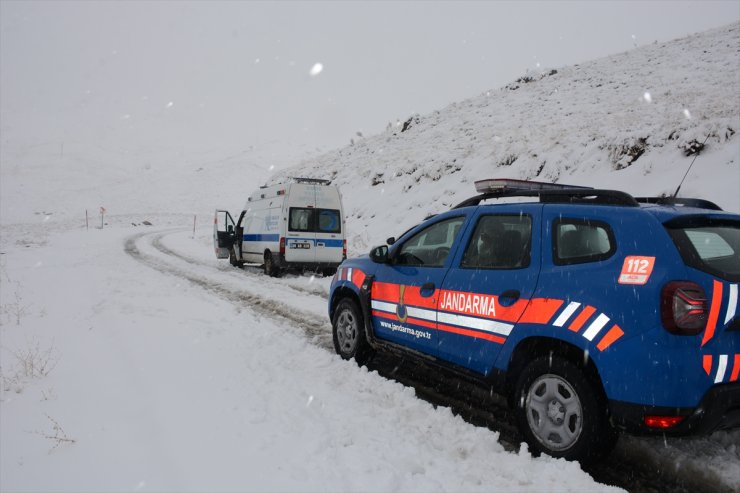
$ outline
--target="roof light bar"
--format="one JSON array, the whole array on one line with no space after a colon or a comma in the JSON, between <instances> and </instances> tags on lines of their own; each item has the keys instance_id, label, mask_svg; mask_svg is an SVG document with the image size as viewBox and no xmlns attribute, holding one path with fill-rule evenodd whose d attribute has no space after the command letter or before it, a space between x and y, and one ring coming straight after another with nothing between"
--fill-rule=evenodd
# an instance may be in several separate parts
<instances>
[{"instance_id":1,"label":"roof light bar","mask_svg":"<svg viewBox=\"0 0 740 493\"><path fill-rule=\"evenodd\" d=\"M475 181L475 188L478 193L490 193L510 191L527 191L577 189L592 189L592 187L577 186L573 185L557 184L542 182L524 180L510 179L488 179Z\"/></svg>"},{"instance_id":2,"label":"roof light bar","mask_svg":"<svg viewBox=\"0 0 740 493\"><path fill-rule=\"evenodd\" d=\"M303 177L289 177L297 183L303 183L314 184L327 185L331 184L331 180L313 178Z\"/></svg>"}]
</instances>

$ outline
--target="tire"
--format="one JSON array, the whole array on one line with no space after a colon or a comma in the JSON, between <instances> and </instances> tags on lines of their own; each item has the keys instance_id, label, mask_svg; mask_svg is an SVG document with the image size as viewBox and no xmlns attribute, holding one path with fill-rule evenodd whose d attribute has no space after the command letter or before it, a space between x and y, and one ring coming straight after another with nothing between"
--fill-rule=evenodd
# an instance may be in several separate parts
<instances>
[{"instance_id":1,"label":"tire","mask_svg":"<svg viewBox=\"0 0 740 493\"><path fill-rule=\"evenodd\" d=\"M343 359L347 360L354 359L360 366L368 362L372 355L373 351L366 339L365 326L361 311L356 302L349 298L343 298L338 304L332 320L332 325L333 341L335 350Z\"/></svg>"},{"instance_id":2,"label":"tire","mask_svg":"<svg viewBox=\"0 0 740 493\"><path fill-rule=\"evenodd\" d=\"M264 273L271 277L279 277L280 273L279 268L275 265L274 260L271 253L268 250L264 255Z\"/></svg>"},{"instance_id":3,"label":"tire","mask_svg":"<svg viewBox=\"0 0 740 493\"><path fill-rule=\"evenodd\" d=\"M584 466L599 461L611 452L617 440L617 434L609 421L605 397L600 387L591 382L581 368L567 360L556 356L538 357L524 368L517 381L515 389L515 413L519 427L534 456L545 454L555 457L578 461Z\"/></svg>"}]
</instances>

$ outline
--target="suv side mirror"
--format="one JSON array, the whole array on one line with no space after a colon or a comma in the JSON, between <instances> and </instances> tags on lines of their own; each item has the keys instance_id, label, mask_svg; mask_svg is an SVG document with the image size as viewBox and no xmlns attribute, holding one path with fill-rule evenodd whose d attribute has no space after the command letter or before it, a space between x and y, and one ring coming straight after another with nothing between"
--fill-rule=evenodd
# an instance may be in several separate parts
<instances>
[{"instance_id":1,"label":"suv side mirror","mask_svg":"<svg viewBox=\"0 0 740 493\"><path fill-rule=\"evenodd\" d=\"M371 250L369 256L372 261L376 263L382 263L380 264L388 263L388 246L383 245L374 248Z\"/></svg>"}]
</instances>

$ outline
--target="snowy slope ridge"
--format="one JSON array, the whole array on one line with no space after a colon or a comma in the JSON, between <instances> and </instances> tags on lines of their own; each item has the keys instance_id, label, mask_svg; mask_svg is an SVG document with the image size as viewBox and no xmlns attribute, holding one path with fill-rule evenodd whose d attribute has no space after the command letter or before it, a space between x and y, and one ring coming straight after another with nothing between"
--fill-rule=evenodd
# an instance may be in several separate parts
<instances>
[{"instance_id":1,"label":"snowy slope ridge","mask_svg":"<svg viewBox=\"0 0 740 493\"><path fill-rule=\"evenodd\" d=\"M622 189L634 195L673 194L694 157L698 158L681 189L680 196L698 196L714 200L726 210L740 211L740 97L740 57L740 24L736 24L666 43L655 44L579 65L530 73L500 89L492 90L427 115L417 115L379 135L357 141L352 145L305 161L272 177L271 182L298 175L333 179L342 189L351 237L350 250L358 253L430 215L442 211L474 194L473 181L496 176ZM697 157L694 152L703 142L705 146Z\"/></svg>"}]
</instances>

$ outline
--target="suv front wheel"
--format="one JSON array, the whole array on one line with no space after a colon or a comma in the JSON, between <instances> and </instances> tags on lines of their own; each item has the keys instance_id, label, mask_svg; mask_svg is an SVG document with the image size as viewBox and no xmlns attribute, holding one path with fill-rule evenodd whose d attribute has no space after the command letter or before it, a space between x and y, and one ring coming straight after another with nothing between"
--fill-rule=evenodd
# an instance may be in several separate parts
<instances>
[{"instance_id":1,"label":"suv front wheel","mask_svg":"<svg viewBox=\"0 0 740 493\"><path fill-rule=\"evenodd\" d=\"M338 304L332 322L333 341L335 350L344 360L354 359L361 366L369 360L373 352L366 339L364 323L361 312L355 301L349 298L344 298Z\"/></svg>"},{"instance_id":2,"label":"suv front wheel","mask_svg":"<svg viewBox=\"0 0 740 493\"><path fill-rule=\"evenodd\" d=\"M580 368L567 360L556 356L545 356L533 360L522 372L517 381L515 393L515 412L519 426L534 455L542 453L555 457L563 457L569 460L576 460L585 465L598 460L609 454L616 442L617 434L609 422L606 405L599 388L592 384Z\"/></svg>"}]
</instances>

